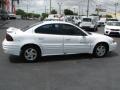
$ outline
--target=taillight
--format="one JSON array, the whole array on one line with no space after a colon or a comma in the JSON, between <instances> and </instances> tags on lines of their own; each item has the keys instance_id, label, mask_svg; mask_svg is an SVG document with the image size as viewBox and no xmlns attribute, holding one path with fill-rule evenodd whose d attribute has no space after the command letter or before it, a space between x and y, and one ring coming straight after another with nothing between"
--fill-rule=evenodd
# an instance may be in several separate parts
<instances>
[{"instance_id":1,"label":"taillight","mask_svg":"<svg viewBox=\"0 0 120 90\"><path fill-rule=\"evenodd\" d=\"M6 34L6 40L9 41L13 41L12 35L11 37L9 34Z\"/></svg>"}]
</instances>

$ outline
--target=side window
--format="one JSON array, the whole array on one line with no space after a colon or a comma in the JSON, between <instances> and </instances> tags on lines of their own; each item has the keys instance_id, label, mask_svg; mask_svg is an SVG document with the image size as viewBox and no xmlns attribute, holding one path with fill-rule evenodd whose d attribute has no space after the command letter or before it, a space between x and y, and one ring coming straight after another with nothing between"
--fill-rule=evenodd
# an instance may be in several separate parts
<instances>
[{"instance_id":1,"label":"side window","mask_svg":"<svg viewBox=\"0 0 120 90\"><path fill-rule=\"evenodd\" d=\"M62 30L64 35L72 35L81 36L85 36L86 34L78 28L74 26L66 24L63 24L62 26Z\"/></svg>"},{"instance_id":2,"label":"side window","mask_svg":"<svg viewBox=\"0 0 120 90\"><path fill-rule=\"evenodd\" d=\"M73 35L84 36L86 36L86 34L78 28L76 27L74 27L73 31Z\"/></svg>"},{"instance_id":3,"label":"side window","mask_svg":"<svg viewBox=\"0 0 120 90\"><path fill-rule=\"evenodd\" d=\"M54 34L61 35L62 33L60 29L60 24L52 24L51 33L52 34Z\"/></svg>"},{"instance_id":4,"label":"side window","mask_svg":"<svg viewBox=\"0 0 120 90\"><path fill-rule=\"evenodd\" d=\"M36 33L40 33L49 34L50 32L50 28L51 30L52 25L45 25L38 27L35 31Z\"/></svg>"},{"instance_id":5,"label":"side window","mask_svg":"<svg viewBox=\"0 0 120 90\"><path fill-rule=\"evenodd\" d=\"M63 24L62 27L63 34L68 35L72 35L73 34L72 31L73 28L69 25L65 24Z\"/></svg>"},{"instance_id":6,"label":"side window","mask_svg":"<svg viewBox=\"0 0 120 90\"><path fill-rule=\"evenodd\" d=\"M49 34L61 35L62 33L60 29L60 25L58 24L46 24L48 25L44 25L39 27L35 30L36 33L40 33Z\"/></svg>"}]
</instances>

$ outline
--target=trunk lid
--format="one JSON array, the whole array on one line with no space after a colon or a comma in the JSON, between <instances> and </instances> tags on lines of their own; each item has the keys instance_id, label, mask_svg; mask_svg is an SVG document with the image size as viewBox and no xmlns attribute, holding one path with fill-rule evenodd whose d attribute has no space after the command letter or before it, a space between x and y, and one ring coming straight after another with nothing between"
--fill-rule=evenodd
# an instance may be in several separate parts
<instances>
[{"instance_id":1,"label":"trunk lid","mask_svg":"<svg viewBox=\"0 0 120 90\"><path fill-rule=\"evenodd\" d=\"M14 34L20 33L24 32L19 29L14 27L9 27L11 28L8 28L6 32L9 34Z\"/></svg>"}]
</instances>

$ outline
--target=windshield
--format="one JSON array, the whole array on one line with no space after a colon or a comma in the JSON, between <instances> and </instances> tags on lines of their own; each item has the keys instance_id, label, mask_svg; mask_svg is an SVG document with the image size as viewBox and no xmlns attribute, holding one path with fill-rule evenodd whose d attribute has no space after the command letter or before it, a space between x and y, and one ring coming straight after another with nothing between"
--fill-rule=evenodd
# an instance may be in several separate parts
<instances>
[{"instance_id":1,"label":"windshield","mask_svg":"<svg viewBox=\"0 0 120 90\"><path fill-rule=\"evenodd\" d=\"M87 22L91 22L91 18L83 18L83 21Z\"/></svg>"},{"instance_id":2,"label":"windshield","mask_svg":"<svg viewBox=\"0 0 120 90\"><path fill-rule=\"evenodd\" d=\"M120 22L108 22L107 25L114 26L120 26Z\"/></svg>"},{"instance_id":3,"label":"windshield","mask_svg":"<svg viewBox=\"0 0 120 90\"><path fill-rule=\"evenodd\" d=\"M105 21L119 21L116 19L108 19Z\"/></svg>"},{"instance_id":4,"label":"windshield","mask_svg":"<svg viewBox=\"0 0 120 90\"><path fill-rule=\"evenodd\" d=\"M21 30L25 31L33 27L42 23L43 22L40 22L30 25L27 26L21 29Z\"/></svg>"}]
</instances>

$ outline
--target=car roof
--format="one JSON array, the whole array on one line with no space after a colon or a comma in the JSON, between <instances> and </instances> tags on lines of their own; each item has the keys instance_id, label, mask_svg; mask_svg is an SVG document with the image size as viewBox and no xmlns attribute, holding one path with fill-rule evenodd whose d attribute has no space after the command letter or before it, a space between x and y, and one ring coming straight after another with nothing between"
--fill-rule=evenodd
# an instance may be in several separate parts
<instances>
[{"instance_id":1,"label":"car roof","mask_svg":"<svg viewBox=\"0 0 120 90\"><path fill-rule=\"evenodd\" d=\"M73 24L68 22L62 21L43 21L42 25L43 24L51 24L55 23L60 24L68 24L75 25Z\"/></svg>"},{"instance_id":2,"label":"car roof","mask_svg":"<svg viewBox=\"0 0 120 90\"><path fill-rule=\"evenodd\" d=\"M48 24L67 24L75 26L74 24L68 22L62 21L40 21L42 22L38 22L34 24L27 27L23 28L23 30L28 30L30 28L35 27L33 26L37 27L35 26L40 26ZM26 28L27 28L28 29L26 29Z\"/></svg>"}]
</instances>

